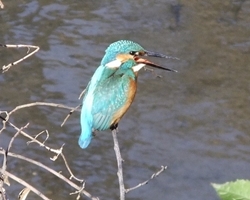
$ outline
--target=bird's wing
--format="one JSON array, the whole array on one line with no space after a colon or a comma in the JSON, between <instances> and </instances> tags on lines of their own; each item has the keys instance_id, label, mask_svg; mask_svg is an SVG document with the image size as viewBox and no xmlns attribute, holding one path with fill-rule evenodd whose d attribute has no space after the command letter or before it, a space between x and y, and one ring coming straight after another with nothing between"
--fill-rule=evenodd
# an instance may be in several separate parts
<instances>
[{"instance_id":1,"label":"bird's wing","mask_svg":"<svg viewBox=\"0 0 250 200\"><path fill-rule=\"evenodd\" d=\"M92 107L93 123L93 128L97 130L105 130L110 128L113 118L117 111L118 111L123 107L126 102L127 98L127 94L129 90L129 79L125 76L120 75L118 76L114 76L102 82L96 89L94 93L94 98Z\"/></svg>"}]
</instances>

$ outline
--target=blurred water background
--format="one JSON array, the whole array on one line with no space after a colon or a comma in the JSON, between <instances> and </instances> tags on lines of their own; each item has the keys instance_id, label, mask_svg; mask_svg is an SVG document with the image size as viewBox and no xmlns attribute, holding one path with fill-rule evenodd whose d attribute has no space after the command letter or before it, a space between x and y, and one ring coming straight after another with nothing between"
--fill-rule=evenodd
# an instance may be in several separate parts
<instances>
[{"instance_id":1,"label":"blurred water background","mask_svg":"<svg viewBox=\"0 0 250 200\"><path fill-rule=\"evenodd\" d=\"M39 52L0 76L0 110L10 111L19 105L39 101L52 102L74 107L80 103L78 96L87 84L100 61L107 46L114 41L125 39L136 41L148 50L155 51L178 57L181 61L158 59L153 60L159 64L178 70L178 74L155 70L163 78L157 78L154 73L142 70L140 74L138 92L134 103L120 123L119 140L124 161L124 174L126 187L131 187L147 179L163 165L169 166L166 171L147 185L128 194L126 199L209 200L219 199L211 186L211 182L221 183L238 179L250 179L250 119L250 95L249 67L250 59L250 1L238 0L216 1L139 0L135 1L110 0L94 1L37 0L17 1L3 1L5 7L0 13L0 43L11 44L32 44L41 47ZM27 132L33 135L45 129L49 130L50 136L47 144L56 149L65 143L64 152L73 171L78 177L86 178L86 190L102 199L118 199L119 195L118 183L116 174L117 170L112 137L109 131L99 133L86 150L80 149L77 142L80 131L78 112L74 113L61 129L60 125L69 111L60 108L42 107L35 107L21 110L12 115L10 120L19 128L30 122ZM75 199L75 195L69 196L74 190L60 180L42 170L11 157L8 162L8 170L20 176L38 188L52 199ZM19 136L13 144L12 151L35 159L66 174L62 159L52 162L48 157L52 155L34 144L26 145L27 139ZM12 49L0 48L0 67L17 59L26 54L27 49ZM0 137L0 145L5 148L15 131L9 127ZM10 199L15 199L22 187L11 180L11 187L7 188Z\"/></svg>"}]
</instances>

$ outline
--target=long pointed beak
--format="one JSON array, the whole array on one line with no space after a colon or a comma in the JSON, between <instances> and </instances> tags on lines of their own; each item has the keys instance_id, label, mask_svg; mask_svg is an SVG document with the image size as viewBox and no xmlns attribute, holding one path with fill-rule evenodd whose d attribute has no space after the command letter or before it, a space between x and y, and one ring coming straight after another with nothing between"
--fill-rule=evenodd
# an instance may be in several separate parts
<instances>
[{"instance_id":1,"label":"long pointed beak","mask_svg":"<svg viewBox=\"0 0 250 200\"><path fill-rule=\"evenodd\" d=\"M163 67L152 62L146 59L139 57L135 57L135 61L138 63L142 63L150 66L156 68L169 71L173 72L177 72L177 71L172 69ZM173 59L179 60L179 58L173 57L158 53L147 51L146 50L143 56L156 57L162 58Z\"/></svg>"}]
</instances>

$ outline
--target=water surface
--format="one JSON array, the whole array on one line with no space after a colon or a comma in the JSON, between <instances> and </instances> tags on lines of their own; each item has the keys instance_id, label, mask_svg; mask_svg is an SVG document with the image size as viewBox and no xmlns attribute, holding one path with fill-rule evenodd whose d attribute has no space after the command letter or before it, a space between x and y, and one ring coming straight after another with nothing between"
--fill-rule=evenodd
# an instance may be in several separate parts
<instances>
[{"instance_id":1,"label":"water surface","mask_svg":"<svg viewBox=\"0 0 250 200\"><path fill-rule=\"evenodd\" d=\"M10 111L19 105L37 101L43 101L75 106L79 104L78 96L87 84L100 61L107 46L112 42L122 39L129 39L137 42L147 49L178 57L181 61L153 59L155 62L180 71L176 73L156 71L152 73L143 70L140 74L138 92L134 103L120 123L119 140L124 161L124 174L126 186L131 187L148 178L163 165L168 165L167 171L145 186L128 194L128 199L154 199L183 200L200 199L213 200L218 198L210 185L211 182L221 183L241 178L250 179L249 167L250 163L249 155L250 149L249 119L250 113L249 105L250 21L250 2L242 0L226 1L153 1L114 1L108 0L100 1L58 1L35 0L26 2L4 1L5 7L0 14L0 42L8 44L30 44L37 45L41 48L38 53L0 76L0 110ZM65 143L64 152L74 173L79 177L86 179L86 190L102 199L118 199L119 194L116 173L117 169L113 149L113 141L110 131L99 133L88 149L83 150L78 147L77 142L80 131L79 120L79 113L73 114L62 129L60 125L68 111L58 108L36 107L19 111L11 116L11 121L20 128L29 122L28 132L33 135L45 129L51 134L47 144L57 148ZM11 158L8 163L8 170L19 175L42 191L52 199L76 199L68 194L74 190L53 176L26 163ZM34 144L26 146L27 139L19 136L14 142L12 151L25 155L42 162L67 175L63 162L59 160L55 162L48 160L51 154ZM13 61L26 53L25 49L1 49L0 66ZM15 132L9 127L0 137L0 146L5 146ZM16 197L21 187L11 180L11 185L8 189L10 199ZM158 79L155 74L163 75Z\"/></svg>"}]
</instances>

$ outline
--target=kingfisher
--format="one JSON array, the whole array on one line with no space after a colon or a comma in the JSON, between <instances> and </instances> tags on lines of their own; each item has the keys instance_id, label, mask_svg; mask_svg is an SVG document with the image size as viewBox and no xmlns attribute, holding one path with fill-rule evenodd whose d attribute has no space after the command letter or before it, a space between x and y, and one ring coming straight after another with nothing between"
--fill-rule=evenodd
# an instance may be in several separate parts
<instances>
[{"instance_id":1,"label":"kingfisher","mask_svg":"<svg viewBox=\"0 0 250 200\"><path fill-rule=\"evenodd\" d=\"M132 103L136 94L138 71L147 65L155 68L175 72L177 71L163 67L144 58L148 56L149 57L174 58L166 55L145 50L142 46L132 41L126 40L120 40L109 45L101 62L99 67L96 70L86 88L85 91L82 104L80 121L81 127L81 133L78 142L79 146L84 149L87 148L90 143L95 131L101 131L110 129L113 130L117 128L119 122Z\"/></svg>"}]
</instances>

